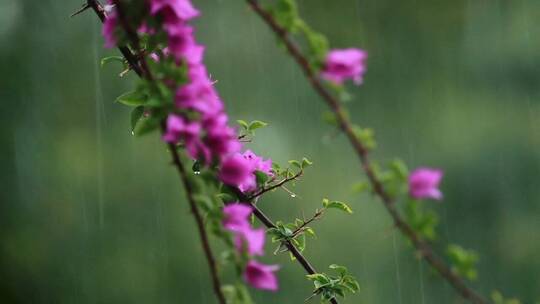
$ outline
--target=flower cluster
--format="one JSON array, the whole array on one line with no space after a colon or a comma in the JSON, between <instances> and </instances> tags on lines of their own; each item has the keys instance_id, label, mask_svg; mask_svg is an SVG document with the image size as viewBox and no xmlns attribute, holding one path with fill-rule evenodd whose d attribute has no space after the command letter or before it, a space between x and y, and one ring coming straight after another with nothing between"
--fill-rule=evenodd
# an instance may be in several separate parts
<instances>
[{"instance_id":1,"label":"flower cluster","mask_svg":"<svg viewBox=\"0 0 540 304\"><path fill-rule=\"evenodd\" d=\"M412 198L419 199L430 199L441 200L443 196L442 192L438 188L443 176L442 170L429 168L418 168L412 172L409 176L409 194Z\"/></svg>"},{"instance_id":2,"label":"flower cluster","mask_svg":"<svg viewBox=\"0 0 540 304\"><path fill-rule=\"evenodd\" d=\"M340 85L347 79L352 79L355 84L358 85L362 84L363 80L363 76L366 71L365 62L367 58L367 52L360 49L352 48L347 49L338 49L332 50L327 54L323 70L321 72L321 77L333 83Z\"/></svg>"},{"instance_id":3,"label":"flower cluster","mask_svg":"<svg viewBox=\"0 0 540 304\"><path fill-rule=\"evenodd\" d=\"M264 228L253 229L249 222L249 217L253 211L250 206L238 203L226 206L223 210L224 215L223 224L224 228L230 231L234 234L235 246L239 253L246 253L251 257L247 264L244 275L244 279L251 285L256 288L274 291L278 289L278 281L274 272L280 268L276 265L264 265L254 260L252 256L260 256L264 254L265 232Z\"/></svg>"},{"instance_id":4,"label":"flower cluster","mask_svg":"<svg viewBox=\"0 0 540 304\"><path fill-rule=\"evenodd\" d=\"M241 191L245 193L250 192L257 189L257 185L255 172L259 171L269 176L273 176L272 169L272 162L270 159L266 160L254 154L251 150L248 150L242 154L237 153L226 159L222 164L219 177L225 184L237 187Z\"/></svg>"},{"instance_id":5,"label":"flower cluster","mask_svg":"<svg viewBox=\"0 0 540 304\"><path fill-rule=\"evenodd\" d=\"M148 14L157 22L144 22L137 27L139 33L151 35L166 34L166 44L161 50L150 54L150 58L157 62L167 60L185 69L187 81L179 85L165 78L164 82L174 93L174 111L166 117L166 128L162 140L173 144L182 143L189 156L208 166L220 168L218 176L223 183L237 188L244 193L255 191L257 187L257 171L272 177L272 162L256 155L250 150L240 153L242 146L235 129L229 126L228 119L223 103L218 94L203 62L204 47L196 42L193 28L188 22L200 14L189 0L149 0ZM234 245L240 253L246 253L250 258L245 269L245 280L255 288L270 290L277 290L278 284L275 274L278 266L264 265L257 262L251 257L264 255L265 229L252 229L247 219L253 210L247 205L235 204L224 208L224 228L234 233ZM102 31L108 48L117 44L118 18L112 0L108 0L107 17Z\"/></svg>"}]
</instances>

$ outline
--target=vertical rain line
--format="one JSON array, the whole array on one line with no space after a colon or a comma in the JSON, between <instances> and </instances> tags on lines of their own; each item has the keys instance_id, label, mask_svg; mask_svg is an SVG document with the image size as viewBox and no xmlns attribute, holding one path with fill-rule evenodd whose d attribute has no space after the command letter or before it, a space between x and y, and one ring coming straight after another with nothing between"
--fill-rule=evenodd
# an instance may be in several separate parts
<instances>
[{"instance_id":1,"label":"vertical rain line","mask_svg":"<svg viewBox=\"0 0 540 304\"><path fill-rule=\"evenodd\" d=\"M400 274L400 270L397 252L396 238L396 234L395 229L392 234L392 242L393 246L394 258L396 273L397 289L398 291L399 303L402 304L402 294L401 285Z\"/></svg>"},{"instance_id":2,"label":"vertical rain line","mask_svg":"<svg viewBox=\"0 0 540 304\"><path fill-rule=\"evenodd\" d=\"M419 277L420 284L421 300L421 304L425 304L425 294L423 278L423 261L422 259L418 259L419 270L419 274L420 278Z\"/></svg>"},{"instance_id":3,"label":"vertical rain line","mask_svg":"<svg viewBox=\"0 0 540 304\"><path fill-rule=\"evenodd\" d=\"M104 186L103 163L103 129L102 127L105 115L104 110L103 98L100 72L98 64L99 60L99 51L101 42L99 33L100 25L98 24L93 26L93 55L94 77L95 99L96 148L96 160L97 164L96 168L97 174L98 211L99 221L99 228L104 229Z\"/></svg>"}]
</instances>

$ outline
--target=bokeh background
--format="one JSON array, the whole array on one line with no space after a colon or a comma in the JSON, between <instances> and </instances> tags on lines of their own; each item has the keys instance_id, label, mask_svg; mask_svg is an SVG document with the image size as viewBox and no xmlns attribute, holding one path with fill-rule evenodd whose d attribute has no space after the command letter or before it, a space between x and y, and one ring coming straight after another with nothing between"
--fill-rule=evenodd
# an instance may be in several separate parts
<instances>
[{"instance_id":1,"label":"bokeh background","mask_svg":"<svg viewBox=\"0 0 540 304\"><path fill-rule=\"evenodd\" d=\"M99 67L100 58L117 52L104 49L97 18L89 12L70 20L69 15L82 5L80 0L0 0L0 92L2 107L0 114L1 167L0 174L0 303L215 303L209 285L207 268L177 176L157 135L134 139L130 134L128 109L112 102L116 96L132 88L135 78L118 79L119 66ZM443 204L425 202L441 216L439 250L447 242L455 242L480 253L479 280L471 284L487 295L496 289L530 304L540 300L540 2L536 0L404 0L300 0L301 13L313 27L327 35L335 48L359 46L370 51L369 70L363 86L350 88L354 97L349 105L355 123L376 129L379 146L373 156L383 163L399 155L412 167L426 165L445 169ZM275 43L275 37L241 0L194 0L204 15L196 21L198 39L207 45L207 63L233 119L262 120L270 123L249 147L280 162L307 156L316 163L294 190L299 196L293 199L285 192L272 193L260 205L275 219L289 220L313 212L324 196L349 202L355 211L351 217L334 212L315 225L319 238L309 242L306 254L321 271L333 262L345 265L358 277L362 290L342 303L462 303L450 287L415 259L409 245L394 228L380 203L368 195L353 194L350 186L364 177L348 143L320 120L325 106L310 88L297 67ZM289 262L286 255L272 256L273 246L268 245L264 262L282 264L280 293L252 292L257 303L302 303L312 290L299 266Z\"/></svg>"}]
</instances>

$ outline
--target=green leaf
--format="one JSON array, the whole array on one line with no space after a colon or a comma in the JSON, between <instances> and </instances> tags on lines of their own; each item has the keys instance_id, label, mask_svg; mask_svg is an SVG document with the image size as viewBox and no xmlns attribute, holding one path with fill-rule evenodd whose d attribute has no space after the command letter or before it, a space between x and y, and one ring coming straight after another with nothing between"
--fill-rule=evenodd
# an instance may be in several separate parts
<instances>
[{"instance_id":1,"label":"green leaf","mask_svg":"<svg viewBox=\"0 0 540 304\"><path fill-rule=\"evenodd\" d=\"M116 102L129 106L140 106L145 104L148 99L147 95L141 93L136 91L132 91L134 92L130 92L123 94L116 99Z\"/></svg>"},{"instance_id":2,"label":"green leaf","mask_svg":"<svg viewBox=\"0 0 540 304\"><path fill-rule=\"evenodd\" d=\"M323 207L327 209L331 209L332 208L341 210L350 214L354 213L353 212L352 210L346 203L338 201L330 201L327 199L323 199Z\"/></svg>"},{"instance_id":3,"label":"green leaf","mask_svg":"<svg viewBox=\"0 0 540 304\"><path fill-rule=\"evenodd\" d=\"M304 231L306 234L307 235L314 238L316 237L315 231L311 228L306 228Z\"/></svg>"},{"instance_id":4,"label":"green leaf","mask_svg":"<svg viewBox=\"0 0 540 304\"><path fill-rule=\"evenodd\" d=\"M141 136L149 133L159 128L159 120L150 117L148 118L141 118L138 122L134 130L133 129L133 134L137 136Z\"/></svg>"},{"instance_id":5,"label":"green leaf","mask_svg":"<svg viewBox=\"0 0 540 304\"><path fill-rule=\"evenodd\" d=\"M112 62L119 62L123 64L125 64L125 60L124 57L120 56L108 56L110 57L106 57L102 58L101 63L101 67L103 67L108 64Z\"/></svg>"},{"instance_id":6,"label":"green leaf","mask_svg":"<svg viewBox=\"0 0 540 304\"><path fill-rule=\"evenodd\" d=\"M321 273L314 273L316 274L312 274L306 275L306 278L311 281L316 281L322 284L325 284L330 283L330 279L325 274Z\"/></svg>"},{"instance_id":7,"label":"green leaf","mask_svg":"<svg viewBox=\"0 0 540 304\"><path fill-rule=\"evenodd\" d=\"M137 124L144 114L144 107L142 106L138 106L131 111L130 118L131 131L133 132L135 129Z\"/></svg>"},{"instance_id":8,"label":"green leaf","mask_svg":"<svg viewBox=\"0 0 540 304\"><path fill-rule=\"evenodd\" d=\"M256 181L258 186L262 186L263 185L268 181L269 177L266 173L257 170L256 172L255 170Z\"/></svg>"},{"instance_id":9,"label":"green leaf","mask_svg":"<svg viewBox=\"0 0 540 304\"><path fill-rule=\"evenodd\" d=\"M308 167L312 165L314 163L312 162L308 159L304 157L302 160L301 168L303 169Z\"/></svg>"},{"instance_id":10,"label":"green leaf","mask_svg":"<svg viewBox=\"0 0 540 304\"><path fill-rule=\"evenodd\" d=\"M288 163L295 167L299 168L297 169L302 169L302 166L300 162L296 160L289 160Z\"/></svg>"},{"instance_id":11,"label":"green leaf","mask_svg":"<svg viewBox=\"0 0 540 304\"><path fill-rule=\"evenodd\" d=\"M375 148L376 147L376 143L373 129L367 128L362 128L358 126L354 125L352 129L352 130L354 134L357 138L366 148L370 150Z\"/></svg>"},{"instance_id":12,"label":"green leaf","mask_svg":"<svg viewBox=\"0 0 540 304\"><path fill-rule=\"evenodd\" d=\"M243 129L248 130L249 128L249 126L247 122L243 120L237 120L237 122Z\"/></svg>"},{"instance_id":13,"label":"green leaf","mask_svg":"<svg viewBox=\"0 0 540 304\"><path fill-rule=\"evenodd\" d=\"M352 187L352 191L355 193L360 193L365 191L371 188L370 183L366 181L361 181L363 182L358 182L353 185Z\"/></svg>"},{"instance_id":14,"label":"green leaf","mask_svg":"<svg viewBox=\"0 0 540 304\"><path fill-rule=\"evenodd\" d=\"M343 276L348 273L348 271L346 267L335 264L331 264L329 267L329 268L334 270L338 272L341 276Z\"/></svg>"},{"instance_id":15,"label":"green leaf","mask_svg":"<svg viewBox=\"0 0 540 304\"><path fill-rule=\"evenodd\" d=\"M268 124L262 121L257 120L250 122L248 129L249 131L253 131L260 128L266 127Z\"/></svg>"},{"instance_id":16,"label":"green leaf","mask_svg":"<svg viewBox=\"0 0 540 304\"><path fill-rule=\"evenodd\" d=\"M473 280L477 278L477 271L475 267L478 260L478 256L475 252L471 250L467 250L458 245L450 244L447 249L447 253L449 257L452 262L452 267L454 271L470 280Z\"/></svg>"}]
</instances>

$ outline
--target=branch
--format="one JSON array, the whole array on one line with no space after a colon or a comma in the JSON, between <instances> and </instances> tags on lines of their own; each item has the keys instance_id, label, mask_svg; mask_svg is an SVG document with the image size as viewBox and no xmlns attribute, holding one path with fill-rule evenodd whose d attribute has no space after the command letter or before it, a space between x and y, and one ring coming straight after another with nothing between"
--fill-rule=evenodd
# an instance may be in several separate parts
<instances>
[{"instance_id":1,"label":"branch","mask_svg":"<svg viewBox=\"0 0 540 304\"><path fill-rule=\"evenodd\" d=\"M221 289L221 285L217 271L217 265L214 258L205 229L203 219L197 207L193 194L193 190L188 180L185 168L180 159L176 148L174 144L168 144L169 150L174 164L180 176L183 183L191 210L196 220L199 233L207 261L211 270L211 275L213 284L214 292L218 298L219 303L223 304L227 303Z\"/></svg>"},{"instance_id":2,"label":"branch","mask_svg":"<svg viewBox=\"0 0 540 304\"><path fill-rule=\"evenodd\" d=\"M216 262L205 229L203 219L197 207L192 188L187 177L186 171L181 161L175 146L169 143L168 147L171 153L173 163L177 170L184 186L189 204L196 221L199 235L200 236L203 248L210 270L214 292L220 304L227 304L221 289L221 285L218 274ZM128 47L119 47L121 52L137 74L150 80L153 79L146 64L144 57L140 57L142 69L139 67L136 55L131 52ZM139 43L137 35L129 29L122 13L119 1L115 1L121 22L129 37L135 49L139 50ZM106 19L103 8L98 0L87 0L88 6L92 7L94 11L98 16L102 22ZM162 124L162 132L165 130Z\"/></svg>"},{"instance_id":3,"label":"branch","mask_svg":"<svg viewBox=\"0 0 540 304\"><path fill-rule=\"evenodd\" d=\"M142 76L142 71L138 63L138 60L134 54L127 47L123 46L119 46L118 48L121 53L124 57L128 63L132 70L136 72L138 76ZM92 8L95 13L102 22L104 22L106 17L105 11L103 7L98 0L87 0L87 4L80 10L76 12L73 16L87 9L88 8Z\"/></svg>"},{"instance_id":4,"label":"branch","mask_svg":"<svg viewBox=\"0 0 540 304\"><path fill-rule=\"evenodd\" d=\"M261 7L257 0L246 0L252 8L276 34L282 41L285 45L287 50L300 67L316 92L320 95L330 108L336 117L339 124L339 128L344 132L357 155L376 195L381 199L388 212L392 218L396 227L412 242L414 246L430 265L434 269L453 286L458 293L464 298L475 304L485 304L490 302L481 295L471 288L467 286L463 279L454 273L448 265L437 255L429 244L420 238L412 228L403 220L395 207L394 201L389 194L385 191L381 181L377 179L368 156L368 150L358 138L354 134L351 123L344 113L343 108L339 100L334 97L324 86L315 73L308 61L299 48L289 36L285 28L279 25L272 15Z\"/></svg>"},{"instance_id":5,"label":"branch","mask_svg":"<svg viewBox=\"0 0 540 304\"><path fill-rule=\"evenodd\" d=\"M254 215L268 228L276 228L276 226L269 217L252 202L253 201L238 189L232 188L239 200L244 203L249 205L253 210ZM310 263L294 245L291 241L288 240L283 242L286 247L301 265L308 274L313 274L317 273L316 269ZM330 300L332 304L338 304L337 298L333 298Z\"/></svg>"},{"instance_id":6,"label":"branch","mask_svg":"<svg viewBox=\"0 0 540 304\"><path fill-rule=\"evenodd\" d=\"M303 170L300 170L298 173L291 177L283 179L283 180L267 188L264 188L260 190L251 196L246 199L246 201L250 201L251 202L255 199L266 193L282 186L291 181L295 180L300 177L303 173Z\"/></svg>"}]
</instances>

